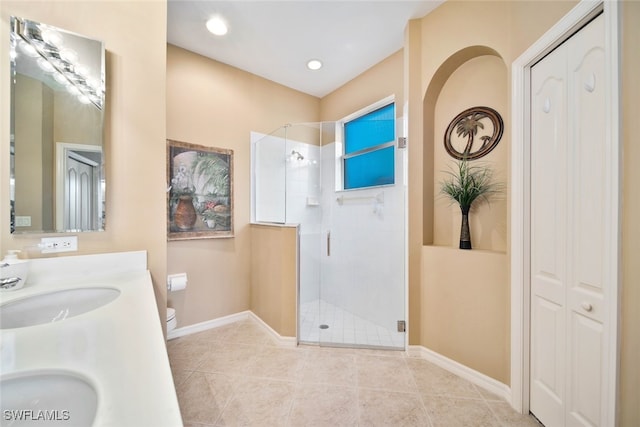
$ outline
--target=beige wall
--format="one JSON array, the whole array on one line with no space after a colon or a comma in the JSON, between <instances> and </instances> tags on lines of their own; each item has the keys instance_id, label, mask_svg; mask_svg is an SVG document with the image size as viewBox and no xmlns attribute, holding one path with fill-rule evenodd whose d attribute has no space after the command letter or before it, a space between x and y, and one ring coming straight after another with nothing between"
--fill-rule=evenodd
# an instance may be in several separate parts
<instances>
[{"instance_id":1,"label":"beige wall","mask_svg":"<svg viewBox=\"0 0 640 427\"><path fill-rule=\"evenodd\" d=\"M166 3L157 1L118 2L84 1L49 2L4 1L0 3L1 24L0 29L0 98L2 106L9 105L9 56L5 48L9 45L9 17L13 15L42 22L103 41L107 52L107 103L105 113L105 136L107 188L107 217L106 232L80 233L78 237L79 254L99 253L134 250L146 250L161 318L165 317L166 279L165 194L165 131ZM2 200L9 200L9 111L3 107L0 119L0 155L2 175L0 179L0 195ZM9 249L27 249L36 244L41 236L12 236L9 232L9 204L0 208L0 250L4 252ZM39 256L31 250L30 256Z\"/></svg>"},{"instance_id":2,"label":"beige wall","mask_svg":"<svg viewBox=\"0 0 640 427\"><path fill-rule=\"evenodd\" d=\"M103 136L100 130L103 122L102 115L102 111L97 108L92 104L85 104L78 102L75 96L65 91L56 91L54 98L54 113L53 122L55 126L53 139L55 143L61 142L78 144L95 145L101 145Z\"/></svg>"},{"instance_id":3,"label":"beige wall","mask_svg":"<svg viewBox=\"0 0 640 427\"><path fill-rule=\"evenodd\" d=\"M443 355L456 355L456 361L502 382L508 384L510 371L508 342L509 328L509 295L504 292L504 284L507 280L506 254L482 250L462 251L454 247L423 246L423 281L429 285L424 287L421 303L422 308L427 314L422 329L428 341L423 344L429 349Z\"/></svg>"},{"instance_id":4,"label":"beige wall","mask_svg":"<svg viewBox=\"0 0 640 427\"><path fill-rule=\"evenodd\" d=\"M252 280L251 273L250 184L250 131L269 133L287 123L319 121L319 99L293 90L240 70L170 45L167 50L167 138L185 142L234 150L234 238L175 241L169 242L167 264L169 274L186 272L189 278L187 290L169 293L169 305L175 308L179 328L249 309L251 301L250 291ZM258 290L261 285L261 277L254 277L252 286Z\"/></svg>"},{"instance_id":5,"label":"beige wall","mask_svg":"<svg viewBox=\"0 0 640 427\"><path fill-rule=\"evenodd\" d=\"M404 100L403 81L403 51L401 50L390 56L355 78L321 99L321 121L332 121L339 120L388 96L395 95L396 111L396 116L402 116Z\"/></svg>"},{"instance_id":6,"label":"beige wall","mask_svg":"<svg viewBox=\"0 0 640 427\"><path fill-rule=\"evenodd\" d=\"M622 3L623 28L622 47L622 181L623 198L622 215L622 305L620 392L620 427L631 427L640 425L640 266L638 261L640 254L640 187L640 147L638 143L637 124L640 113L640 55L637 50L640 44L640 2L626 1Z\"/></svg>"},{"instance_id":7,"label":"beige wall","mask_svg":"<svg viewBox=\"0 0 640 427\"><path fill-rule=\"evenodd\" d=\"M431 117L425 116L422 101L411 95L417 91L426 96L425 100L435 103L437 98L429 98L429 89L432 84L443 86L437 81L440 67L449 65L447 59L471 46L484 46L499 55L507 65L506 82L508 99L510 99L510 64L536 40L574 6L576 2L541 2L525 1L503 2L467 2L449 1L421 20L412 21L407 31L405 49L413 56L419 51L420 60L412 56L405 58L405 78L411 82L407 87L410 117L420 116L425 127L410 126L409 137L411 154L409 158L409 177L411 184L409 198L410 222L409 226L410 300L419 299L420 303L410 303L410 343L424 345L440 342L446 338L447 328L432 331L427 325L429 301L424 301L437 289L432 286L433 278L425 274L418 254L425 253L431 263L429 248L422 248L422 242L432 238L424 228L423 218L428 215L428 187L433 185L424 174L424 169L429 166L429 147L410 142L427 138L426 132L433 123ZM635 189L640 181L636 165L640 159L640 152L632 140L634 133L632 125L640 113L637 100L640 94L636 76L640 73L640 66L636 48L640 43L640 30L636 24L640 19L640 2L621 2L623 10L623 100L622 134L623 140L622 174L623 184L622 239L622 355L620 377L620 426L636 426L640 421L640 376L637 361L640 347L638 283L640 279L640 268L635 260L639 252L640 229L636 220L640 215L640 200ZM507 280L491 294L479 296L476 304L481 306L491 303L495 297L502 300L509 294ZM496 360L492 357L475 365L475 369L501 381L506 381L494 370ZM462 361L479 344L469 341L469 345L461 344L464 348L445 350L452 359ZM486 314L482 321L491 323L503 318L507 323L508 306L501 310ZM454 302L440 299L439 310L445 312L455 307ZM470 57L445 71L450 74ZM510 346L507 334L499 346ZM456 37L443 37L454 27ZM505 128L508 133L510 118L505 113Z\"/></svg>"},{"instance_id":8,"label":"beige wall","mask_svg":"<svg viewBox=\"0 0 640 427\"><path fill-rule=\"evenodd\" d=\"M108 167L107 232L80 234L80 253L146 249L162 316L165 294L166 261L172 273L186 271L191 275L188 290L171 296L182 326L247 309L250 305L249 156L249 131L268 132L287 122L338 119L394 92L399 106L406 100L409 106L409 240L410 344L441 342L448 329L432 330L425 321L429 303L440 303L442 311L455 304L445 298L424 300L439 289L428 286L435 279L422 276L423 251L431 264L441 256L444 264L455 260L444 252L431 256L424 244L425 195L433 190L433 177L424 177L423 125L433 122L433 117L423 117L423 99L441 66L455 53L470 46L484 45L499 55L507 66L507 81L503 81L509 95L509 64L576 3L571 1L447 2L424 19L410 22L404 49L321 100L294 91L171 46L166 47L166 5L162 2L44 2L2 1L1 8L0 47L8 46L8 21L11 14L42 21L105 41L107 52L108 95L105 132ZM640 154L632 125L640 114L638 106L640 65L636 47L640 44L640 2L623 2L623 178L622 305L621 426L634 426L640 422L640 380L637 359L640 349L639 287L640 267L636 261L640 248L640 203L638 163ZM170 243L167 251L165 225L165 138L235 149L236 215L236 238ZM0 156L3 172L9 169L9 113L3 108L0 120ZM0 251L36 244L36 238L10 236L5 225L0 233ZM479 371L505 382L504 372L495 367L499 360L493 355L470 363ZM495 346L508 348L508 338L501 339L506 322L504 307L484 320L486 325L499 325ZM0 55L0 102L9 106L8 54ZM448 356L463 361L479 345L461 338L452 343L464 348L451 350ZM478 305L486 304L482 297L504 301L509 289L506 282L494 284L493 295L479 295ZM8 172L0 177L1 200L8 200ZM0 210L0 223L7 225L9 221L8 206ZM475 55L471 55L448 70L447 76ZM463 325L460 334L466 335L471 330ZM511 118L504 114L507 129ZM472 260L482 261L484 254Z\"/></svg>"},{"instance_id":9,"label":"beige wall","mask_svg":"<svg viewBox=\"0 0 640 427\"><path fill-rule=\"evenodd\" d=\"M297 254L298 231L296 227L260 225L253 224L251 228L251 311L259 317L280 335L284 337L296 337L297 327Z\"/></svg>"},{"instance_id":10,"label":"beige wall","mask_svg":"<svg viewBox=\"0 0 640 427\"><path fill-rule=\"evenodd\" d=\"M28 77L16 78L16 89L25 95L15 100L14 108L19 117L32 117L34 121L24 120L16 120L14 130L15 140L20 142L15 146L15 163L16 193L24 196L17 198L15 206L17 216L31 216L31 227L18 228L21 230L41 230L43 225L43 219L42 200L44 196L43 179L44 172L43 167L43 140L46 134L43 106L46 96L47 89L38 81Z\"/></svg>"},{"instance_id":11,"label":"beige wall","mask_svg":"<svg viewBox=\"0 0 640 427\"><path fill-rule=\"evenodd\" d=\"M493 171L495 181L504 184L505 190L487 203L481 201L474 206L469 218L473 251L459 251L461 214L459 206L440 194L440 182L446 178L446 171L455 170L455 163L444 147L443 135L452 119L463 110L476 106L487 106L493 108L502 116L508 116L507 82L507 67L500 57L478 51L478 56L468 59L449 72L441 73L436 84L439 91L435 100L425 104L425 109L433 116L423 130L430 159L428 166L423 166L423 185L433 185L432 189L423 193L433 195L424 201L425 211L432 210L425 218L432 218L432 222L423 221L424 227L432 227L432 241L424 242L423 251L423 271L420 309L422 313L421 329L424 346L505 383L509 383L509 308L507 246L507 203L506 186L508 174L509 135L504 135L496 148L472 164L489 166Z\"/></svg>"},{"instance_id":12,"label":"beige wall","mask_svg":"<svg viewBox=\"0 0 640 427\"><path fill-rule=\"evenodd\" d=\"M406 44L412 57L405 58L405 78L411 82L405 89L409 104L410 118L420 117L422 129L410 125L409 138L409 235L410 343L425 346L505 383L509 383L509 326L509 305L508 258L503 251L508 253L507 192L505 201L479 212L475 226L480 247L498 252L491 256L490 270L467 267L484 265L488 253L475 250L468 253L437 247L423 247L424 244L451 245L455 240L459 219L453 218L449 221L437 197L439 174L443 164L442 143L443 127L456 111L475 105L489 104L501 113L505 122L505 135L497 149L485 158L494 162L498 176L508 177L510 113L510 63L573 6L570 2L538 2L536 8L529 2L448 1L422 19L411 22L406 34ZM480 289L491 290L477 294L476 304L457 325L456 338L452 338L450 327L432 327L443 323L439 318L445 313L457 313L457 298L441 298L453 289L461 292L459 283L465 283L471 292ZM470 363L470 356L480 350L478 340L461 338L475 335L492 342L492 349ZM453 275L450 267L456 265L466 267ZM479 325L492 325L489 329L475 330ZM456 37L444 37L454 29ZM526 34L520 34L519 27L528 29ZM419 99L410 95L416 92L422 94ZM421 274L429 266L429 274Z\"/></svg>"},{"instance_id":13,"label":"beige wall","mask_svg":"<svg viewBox=\"0 0 640 427\"><path fill-rule=\"evenodd\" d=\"M442 87L435 106L433 133L433 193L435 197L425 204L433 209L433 244L439 246L459 246L461 215L459 206L440 194L440 184L456 166L453 159L444 148L443 137L450 122L459 113L471 107L480 106L487 106L496 110L501 116L507 114L507 87L504 83L507 79L506 66L500 57L492 55L482 55L465 62L452 73ZM475 204L469 218L472 244L474 249L483 249L502 252L506 251L507 198L506 191L495 196L487 203L480 200ZM507 156L509 145L509 136L505 135L496 147L489 154L473 162L473 166L480 164L491 168L496 182L506 184L507 178Z\"/></svg>"}]
</instances>

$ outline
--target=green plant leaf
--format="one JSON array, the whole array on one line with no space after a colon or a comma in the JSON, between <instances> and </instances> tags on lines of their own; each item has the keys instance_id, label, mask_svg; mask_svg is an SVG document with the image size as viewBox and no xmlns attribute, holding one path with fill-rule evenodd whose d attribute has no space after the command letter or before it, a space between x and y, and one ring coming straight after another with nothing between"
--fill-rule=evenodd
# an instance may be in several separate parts
<instances>
[{"instance_id":1,"label":"green plant leaf","mask_svg":"<svg viewBox=\"0 0 640 427\"><path fill-rule=\"evenodd\" d=\"M456 162L456 167L446 171L447 177L440 182L440 192L452 201L457 203L462 207L470 207L479 199L483 200L488 202L490 196L502 191L502 184L498 183L493 180L493 173L492 169L485 165L480 164L472 166L466 158Z\"/></svg>"}]
</instances>

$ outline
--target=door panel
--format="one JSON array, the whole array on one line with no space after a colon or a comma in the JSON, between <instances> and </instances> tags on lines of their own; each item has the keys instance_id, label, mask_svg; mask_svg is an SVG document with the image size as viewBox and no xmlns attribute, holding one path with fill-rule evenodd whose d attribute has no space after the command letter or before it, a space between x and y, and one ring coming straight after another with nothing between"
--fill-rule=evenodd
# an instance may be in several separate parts
<instances>
[{"instance_id":1,"label":"door panel","mask_svg":"<svg viewBox=\"0 0 640 427\"><path fill-rule=\"evenodd\" d=\"M604 71L604 50L602 36L604 32L604 21L600 19L593 22L581 31L578 37L572 38L567 42L569 67L572 73L569 97L573 112L573 124L570 128L570 138L575 141L572 170L574 175L572 179L574 200L571 216L573 223L573 272L572 291L580 295L572 295L577 301L583 297L600 307L604 288L602 259L604 255L602 251L605 241L604 215L602 207L605 203L605 163L606 159L604 118L605 114ZM601 314L602 310L593 310L589 312L579 309L583 315L595 315L602 320Z\"/></svg>"},{"instance_id":2,"label":"door panel","mask_svg":"<svg viewBox=\"0 0 640 427\"><path fill-rule=\"evenodd\" d=\"M602 323L591 319L573 311L571 325L572 337L571 341L572 355L570 366L571 390L569 413L567 425L572 426L600 426L600 400L601 380L599 372L601 372L603 341L603 330Z\"/></svg>"},{"instance_id":3,"label":"door panel","mask_svg":"<svg viewBox=\"0 0 640 427\"><path fill-rule=\"evenodd\" d=\"M65 230L87 230L92 229L95 210L95 185L94 178L95 172L93 166L80 160L78 156L67 158L67 167L66 176L64 220Z\"/></svg>"},{"instance_id":4,"label":"door panel","mask_svg":"<svg viewBox=\"0 0 640 427\"><path fill-rule=\"evenodd\" d=\"M554 401L562 402L564 393L564 384L562 370L565 349L563 337L565 329L563 306L536 296L534 303L533 310L539 320L538 326L535 331L536 351L534 360L536 364L534 370L535 374L534 381L547 392Z\"/></svg>"},{"instance_id":5,"label":"door panel","mask_svg":"<svg viewBox=\"0 0 640 427\"><path fill-rule=\"evenodd\" d=\"M603 355L606 286L604 282L603 251L607 239L604 218L606 176L604 66L604 21L601 15L533 67L531 71L532 102L531 107L531 302L531 410L546 427L566 426L601 426L602 401Z\"/></svg>"},{"instance_id":6,"label":"door panel","mask_svg":"<svg viewBox=\"0 0 640 427\"><path fill-rule=\"evenodd\" d=\"M569 369L567 405L567 426L601 426L602 386L601 375L605 374L602 355L603 348L604 294L605 288L603 263L606 238L604 216L606 163L604 111L605 101L604 82L605 78L604 19L600 16L567 42L568 62L571 83L568 97L572 115L569 135L574 153L571 157L573 162L569 168L572 198L571 218L573 222L569 231L572 235L571 285L568 291L570 326L568 339L571 364Z\"/></svg>"},{"instance_id":7,"label":"door panel","mask_svg":"<svg viewBox=\"0 0 640 427\"><path fill-rule=\"evenodd\" d=\"M533 122L531 140L532 181L531 186L531 243L531 285L532 299L531 320L532 324L531 343L532 360L531 367L531 409L538 418L548 425L559 425L564 418L565 390L565 347L566 323L565 318L566 270L567 263L566 254L567 188L565 171L567 158L566 127L566 79L564 50L562 46L532 68L532 102L531 113Z\"/></svg>"}]
</instances>

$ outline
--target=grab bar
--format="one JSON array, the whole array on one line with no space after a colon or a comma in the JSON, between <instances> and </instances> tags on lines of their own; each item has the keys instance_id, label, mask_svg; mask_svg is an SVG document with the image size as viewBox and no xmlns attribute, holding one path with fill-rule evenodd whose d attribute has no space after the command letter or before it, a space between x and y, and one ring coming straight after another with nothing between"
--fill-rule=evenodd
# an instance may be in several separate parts
<instances>
[{"instance_id":1,"label":"grab bar","mask_svg":"<svg viewBox=\"0 0 640 427\"><path fill-rule=\"evenodd\" d=\"M380 204L384 204L384 191L374 196L346 196L342 195L336 198L337 203L342 206L345 201L370 201L372 200Z\"/></svg>"},{"instance_id":2,"label":"grab bar","mask_svg":"<svg viewBox=\"0 0 640 427\"><path fill-rule=\"evenodd\" d=\"M330 256L330 249L331 237L331 233L329 230L327 233L327 256Z\"/></svg>"}]
</instances>

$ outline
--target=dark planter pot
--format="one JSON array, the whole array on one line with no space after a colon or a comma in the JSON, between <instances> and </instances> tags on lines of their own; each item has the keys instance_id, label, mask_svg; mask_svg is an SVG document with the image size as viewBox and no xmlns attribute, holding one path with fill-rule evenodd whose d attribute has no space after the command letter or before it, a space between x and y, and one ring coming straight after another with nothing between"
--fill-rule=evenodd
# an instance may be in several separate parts
<instances>
[{"instance_id":1,"label":"dark planter pot","mask_svg":"<svg viewBox=\"0 0 640 427\"><path fill-rule=\"evenodd\" d=\"M469 225L469 220L468 216L470 207L468 206L460 206L462 214L462 218L461 227L459 247L461 249L472 249L471 239Z\"/></svg>"}]
</instances>

